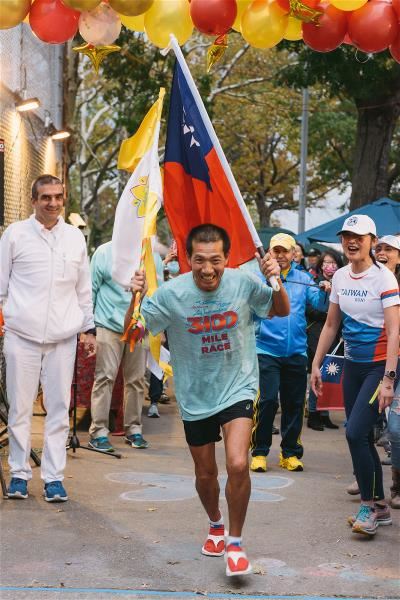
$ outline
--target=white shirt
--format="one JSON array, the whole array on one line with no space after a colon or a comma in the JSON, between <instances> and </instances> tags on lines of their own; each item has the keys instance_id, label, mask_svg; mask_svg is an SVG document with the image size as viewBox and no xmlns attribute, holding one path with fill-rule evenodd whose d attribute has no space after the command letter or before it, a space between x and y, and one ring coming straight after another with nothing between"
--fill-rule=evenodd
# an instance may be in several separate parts
<instances>
[{"instance_id":1,"label":"white shirt","mask_svg":"<svg viewBox=\"0 0 400 600\"><path fill-rule=\"evenodd\" d=\"M60 216L57 223L51 230L46 229L33 215L28 219L11 224L5 231L0 240L0 304L2 304L6 331L11 331L23 337L39 343L54 343L94 327L90 274L85 239L80 230L68 224Z\"/></svg>"},{"instance_id":2,"label":"white shirt","mask_svg":"<svg viewBox=\"0 0 400 600\"><path fill-rule=\"evenodd\" d=\"M384 309L399 304L399 291L397 281L392 272L383 265L378 266L374 264L363 272L358 274L353 273L349 264L339 270L333 275L330 302L338 304L342 313L343 327L342 335L345 343L345 357L354 362L372 362L386 360L387 339L384 322Z\"/></svg>"}]
</instances>

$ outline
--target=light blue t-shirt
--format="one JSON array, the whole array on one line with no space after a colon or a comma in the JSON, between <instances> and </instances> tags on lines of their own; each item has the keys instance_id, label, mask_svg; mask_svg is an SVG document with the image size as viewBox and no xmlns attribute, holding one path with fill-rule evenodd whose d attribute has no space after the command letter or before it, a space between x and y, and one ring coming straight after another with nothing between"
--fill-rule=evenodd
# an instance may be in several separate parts
<instances>
[{"instance_id":1,"label":"light blue t-shirt","mask_svg":"<svg viewBox=\"0 0 400 600\"><path fill-rule=\"evenodd\" d=\"M264 317L269 313L272 302L272 290L254 275L235 269L225 269L219 287L214 292L206 292L199 289L194 282L192 273L186 273L166 283L142 303L141 312L145 319L147 328L154 334L167 330L175 384L176 396L183 420L194 421L209 417L242 400L254 400L259 386L253 315Z\"/></svg>"}]
</instances>

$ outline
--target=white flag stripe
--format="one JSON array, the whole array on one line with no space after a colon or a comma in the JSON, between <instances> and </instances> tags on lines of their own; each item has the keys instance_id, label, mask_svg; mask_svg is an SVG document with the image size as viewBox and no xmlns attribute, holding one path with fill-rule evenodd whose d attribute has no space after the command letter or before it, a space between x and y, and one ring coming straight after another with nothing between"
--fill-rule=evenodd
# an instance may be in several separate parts
<instances>
[{"instance_id":1,"label":"white flag stripe","mask_svg":"<svg viewBox=\"0 0 400 600\"><path fill-rule=\"evenodd\" d=\"M157 198L158 209L162 202L162 184L158 158L158 143L160 124L156 125L152 146L140 161L130 178L121 196L116 209L112 240L112 279L125 288L129 287L131 279L135 271L139 268L142 244L146 222L146 201L150 194L155 194Z\"/></svg>"}]
</instances>

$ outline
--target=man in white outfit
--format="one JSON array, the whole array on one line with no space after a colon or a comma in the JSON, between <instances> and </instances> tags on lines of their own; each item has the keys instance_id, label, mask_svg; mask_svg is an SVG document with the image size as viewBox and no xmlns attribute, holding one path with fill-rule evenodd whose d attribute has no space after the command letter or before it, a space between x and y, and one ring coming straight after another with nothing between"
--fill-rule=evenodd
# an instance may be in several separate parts
<instances>
[{"instance_id":1,"label":"man in white outfit","mask_svg":"<svg viewBox=\"0 0 400 600\"><path fill-rule=\"evenodd\" d=\"M32 204L35 212L30 218L11 224L2 235L0 242L0 298L4 319L4 353L6 364L7 393L10 406L8 421L9 441L9 462L11 477L8 493L9 498L28 498L27 482L33 477L30 465L32 407L37 394L40 380L43 389L46 412L41 470L41 476L44 481L44 497L47 502L67 501L68 497L62 483L66 459L66 446L69 430L68 414L78 332L85 333L84 341L87 351L94 353L96 341L93 314L90 275L85 240L79 229L65 223L61 215L65 200L63 183L53 175L41 175L32 183Z\"/></svg>"}]
</instances>

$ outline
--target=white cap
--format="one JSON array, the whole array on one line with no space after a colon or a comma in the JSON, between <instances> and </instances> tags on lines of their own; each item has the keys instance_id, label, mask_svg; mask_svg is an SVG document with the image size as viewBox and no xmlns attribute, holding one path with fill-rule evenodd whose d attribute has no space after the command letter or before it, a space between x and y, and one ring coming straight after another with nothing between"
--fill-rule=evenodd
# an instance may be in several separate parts
<instances>
[{"instance_id":1,"label":"white cap","mask_svg":"<svg viewBox=\"0 0 400 600\"><path fill-rule=\"evenodd\" d=\"M400 238L399 238L394 235L387 235L378 239L378 244L384 243L400 251Z\"/></svg>"},{"instance_id":2,"label":"white cap","mask_svg":"<svg viewBox=\"0 0 400 600\"><path fill-rule=\"evenodd\" d=\"M344 232L350 232L359 235L364 235L371 234L376 237L376 227L374 222L369 216L361 214L357 214L351 216L346 219L341 229L337 234L338 235Z\"/></svg>"}]
</instances>

